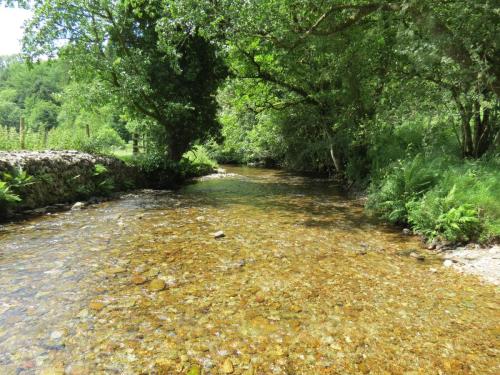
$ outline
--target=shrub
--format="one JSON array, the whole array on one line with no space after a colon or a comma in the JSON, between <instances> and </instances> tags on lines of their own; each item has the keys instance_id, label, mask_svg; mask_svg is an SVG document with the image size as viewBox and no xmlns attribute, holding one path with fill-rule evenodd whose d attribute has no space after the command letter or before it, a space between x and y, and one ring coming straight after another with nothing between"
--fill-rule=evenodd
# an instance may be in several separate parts
<instances>
[{"instance_id":1,"label":"shrub","mask_svg":"<svg viewBox=\"0 0 500 375\"><path fill-rule=\"evenodd\" d=\"M98 128L92 133L91 137L87 137L84 129L78 128L58 127L51 130L45 135L44 131L35 131L32 129L27 129L25 135L25 149L32 150L52 149L61 150L75 150L92 153L104 153L115 147L123 147L125 144L116 131L109 127ZM18 131L14 128L0 126L0 150L6 150L8 151L20 149L20 137Z\"/></svg>"},{"instance_id":2,"label":"shrub","mask_svg":"<svg viewBox=\"0 0 500 375\"><path fill-rule=\"evenodd\" d=\"M91 153L104 153L114 147L124 147L124 142L115 130L105 127L97 129L92 133L91 137L87 137L84 130L78 128L74 129L62 127L58 127L49 133L49 138L48 147L54 149L71 149Z\"/></svg>"},{"instance_id":3,"label":"shrub","mask_svg":"<svg viewBox=\"0 0 500 375\"><path fill-rule=\"evenodd\" d=\"M21 195L25 188L35 182L32 176L29 176L21 167L11 172L4 172L0 181L0 217L4 215L8 212L12 205L16 204L22 201Z\"/></svg>"},{"instance_id":4,"label":"shrub","mask_svg":"<svg viewBox=\"0 0 500 375\"><path fill-rule=\"evenodd\" d=\"M204 146L199 145L192 148L193 149L186 153L180 163L180 170L184 177L188 178L191 177L195 177L205 175L213 172L218 166L216 162L211 158L208 151Z\"/></svg>"},{"instance_id":5,"label":"shrub","mask_svg":"<svg viewBox=\"0 0 500 375\"><path fill-rule=\"evenodd\" d=\"M415 231L429 239L437 238L455 242L464 242L473 240L486 241L500 237L500 164L498 156L472 161L417 156L417 158L400 162L371 185L368 204L369 210L378 216L394 223L404 224L409 223Z\"/></svg>"},{"instance_id":6,"label":"shrub","mask_svg":"<svg viewBox=\"0 0 500 375\"><path fill-rule=\"evenodd\" d=\"M35 182L33 176L28 175L26 171L21 168L17 168L17 169L10 173L5 171L2 175L2 180L6 182L10 188L18 192L19 192L24 188L31 185Z\"/></svg>"},{"instance_id":7,"label":"shrub","mask_svg":"<svg viewBox=\"0 0 500 375\"><path fill-rule=\"evenodd\" d=\"M19 202L21 201L21 199L17 194L13 193L10 187L7 182L3 181L0 180L0 203L5 204Z\"/></svg>"},{"instance_id":8,"label":"shrub","mask_svg":"<svg viewBox=\"0 0 500 375\"><path fill-rule=\"evenodd\" d=\"M407 223L408 214L407 205L423 196L427 191L433 187L438 178L438 165L443 161L438 159L431 162L427 161L422 155L418 155L412 160L398 161L377 181L373 182L370 188L369 193L367 206L368 210L385 219L392 223L401 224Z\"/></svg>"},{"instance_id":9,"label":"shrub","mask_svg":"<svg viewBox=\"0 0 500 375\"><path fill-rule=\"evenodd\" d=\"M105 196L110 194L114 191L115 187L115 183L113 177L109 176L108 169L104 165L100 164L95 164L94 171L93 175L95 180L95 192L101 195L105 195Z\"/></svg>"},{"instance_id":10,"label":"shrub","mask_svg":"<svg viewBox=\"0 0 500 375\"><path fill-rule=\"evenodd\" d=\"M480 222L477 209L470 205L465 204L457 207L454 207L439 216L436 221L436 232L441 234L445 239L457 242L467 241L476 239L480 231Z\"/></svg>"},{"instance_id":11,"label":"shrub","mask_svg":"<svg viewBox=\"0 0 500 375\"><path fill-rule=\"evenodd\" d=\"M463 242L477 239L481 231L481 221L480 221L477 208L470 204L457 202L455 197L456 185L443 198L439 189L434 190L425 195L421 200L415 200L407 204L408 214L408 221L412 226L414 230L429 239L437 238L455 242Z\"/></svg>"},{"instance_id":12,"label":"shrub","mask_svg":"<svg viewBox=\"0 0 500 375\"><path fill-rule=\"evenodd\" d=\"M196 146L185 154L180 162L174 162L169 159L160 151L153 151L148 153L126 158L126 163L134 166L145 175L147 180L146 185L155 188L169 188L180 183L189 178L205 175L213 172L217 168L217 164L210 156L206 148L202 146Z\"/></svg>"}]
</instances>

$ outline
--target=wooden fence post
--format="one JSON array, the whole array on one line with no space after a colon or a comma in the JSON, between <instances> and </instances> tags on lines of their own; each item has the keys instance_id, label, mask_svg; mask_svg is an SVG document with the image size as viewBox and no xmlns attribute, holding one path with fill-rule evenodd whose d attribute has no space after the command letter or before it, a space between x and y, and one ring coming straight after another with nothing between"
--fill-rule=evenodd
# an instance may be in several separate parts
<instances>
[{"instance_id":1,"label":"wooden fence post","mask_svg":"<svg viewBox=\"0 0 500 375\"><path fill-rule=\"evenodd\" d=\"M20 149L25 149L25 122L24 117L21 117L20 120L19 132L20 142Z\"/></svg>"},{"instance_id":2,"label":"wooden fence post","mask_svg":"<svg viewBox=\"0 0 500 375\"><path fill-rule=\"evenodd\" d=\"M138 155L139 151L139 134L136 132L135 131L132 135L133 149L133 155Z\"/></svg>"},{"instance_id":3,"label":"wooden fence post","mask_svg":"<svg viewBox=\"0 0 500 375\"><path fill-rule=\"evenodd\" d=\"M47 125L44 126L43 143L43 148L46 149L47 147L48 140L48 136L49 130Z\"/></svg>"}]
</instances>

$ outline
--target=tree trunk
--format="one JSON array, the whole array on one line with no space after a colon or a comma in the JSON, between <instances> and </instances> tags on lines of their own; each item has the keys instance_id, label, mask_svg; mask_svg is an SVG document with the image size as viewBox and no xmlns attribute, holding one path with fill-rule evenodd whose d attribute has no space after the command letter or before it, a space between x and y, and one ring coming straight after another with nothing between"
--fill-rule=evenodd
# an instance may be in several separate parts
<instances>
[{"instance_id":1,"label":"tree trunk","mask_svg":"<svg viewBox=\"0 0 500 375\"><path fill-rule=\"evenodd\" d=\"M462 117L462 153L464 157L470 157L474 156L474 150L472 138L472 134L470 122L471 118L471 114L467 114L463 116Z\"/></svg>"},{"instance_id":2,"label":"tree trunk","mask_svg":"<svg viewBox=\"0 0 500 375\"><path fill-rule=\"evenodd\" d=\"M339 158L336 154L334 149L333 140L333 135L331 129L329 129L327 125L325 128L326 135L328 139L329 147L329 153L333 163L336 173L340 175L343 173L342 163Z\"/></svg>"},{"instance_id":3,"label":"tree trunk","mask_svg":"<svg viewBox=\"0 0 500 375\"><path fill-rule=\"evenodd\" d=\"M330 155L332 159L334 166L338 174L341 174L342 172L342 166L340 162L336 156L334 152L333 145L334 144L330 143Z\"/></svg>"},{"instance_id":4,"label":"tree trunk","mask_svg":"<svg viewBox=\"0 0 500 375\"><path fill-rule=\"evenodd\" d=\"M482 117L480 104L477 100L474 104L474 156L479 157L483 155L487 151L488 145L488 125L489 111L488 109L484 109Z\"/></svg>"},{"instance_id":5,"label":"tree trunk","mask_svg":"<svg viewBox=\"0 0 500 375\"><path fill-rule=\"evenodd\" d=\"M473 99L464 94L462 94L455 88L452 92L455 101L460 114L461 124L460 140L463 157L476 158L482 157L495 143L500 129L498 125L498 118L495 111L486 106L482 106L481 102L477 97ZM475 93L486 100L490 100L496 95L492 92L484 92ZM498 108L498 100L495 107Z\"/></svg>"},{"instance_id":6,"label":"tree trunk","mask_svg":"<svg viewBox=\"0 0 500 375\"><path fill-rule=\"evenodd\" d=\"M168 143L168 155L169 159L175 162L177 162L181 160L186 150L186 148L179 143L174 141L172 141Z\"/></svg>"}]
</instances>

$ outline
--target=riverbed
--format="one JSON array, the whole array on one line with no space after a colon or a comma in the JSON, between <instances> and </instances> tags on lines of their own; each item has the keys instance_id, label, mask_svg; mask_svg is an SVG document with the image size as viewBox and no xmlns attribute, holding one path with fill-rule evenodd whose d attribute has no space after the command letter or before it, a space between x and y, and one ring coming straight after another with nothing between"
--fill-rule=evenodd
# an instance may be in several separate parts
<instances>
[{"instance_id":1,"label":"riverbed","mask_svg":"<svg viewBox=\"0 0 500 375\"><path fill-rule=\"evenodd\" d=\"M95 205L83 210L59 213L0 227L0 374L249 374L500 374L498 355L499 317L498 288L444 266L429 253L422 262L409 254L423 251L415 238L402 235L399 230L381 225L365 216L361 203L346 198L332 182L301 177L274 170L228 167L232 177L195 182L176 191L143 191L124 195L120 199ZM218 239L213 235L220 230L225 234Z\"/></svg>"}]
</instances>

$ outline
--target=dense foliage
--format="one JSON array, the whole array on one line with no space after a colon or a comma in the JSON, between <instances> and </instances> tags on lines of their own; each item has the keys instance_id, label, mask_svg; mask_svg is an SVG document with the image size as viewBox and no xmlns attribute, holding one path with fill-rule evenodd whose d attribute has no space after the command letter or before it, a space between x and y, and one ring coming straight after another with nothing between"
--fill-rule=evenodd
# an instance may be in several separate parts
<instances>
[{"instance_id":1,"label":"dense foliage","mask_svg":"<svg viewBox=\"0 0 500 375\"><path fill-rule=\"evenodd\" d=\"M156 147L166 154L169 159L176 161L197 141L216 131L214 94L219 81L224 74L224 68L214 46L199 33L195 25L177 23L169 3L160 0L142 1L106 1L94 2L82 1L36 1L35 14L29 25L25 40L25 47L31 59L41 56L53 56L57 54L69 63L79 79L85 81L98 81L105 93L124 109L128 119L149 120L149 130Z\"/></svg>"},{"instance_id":2,"label":"dense foliage","mask_svg":"<svg viewBox=\"0 0 500 375\"><path fill-rule=\"evenodd\" d=\"M48 79L56 85L33 95L33 88L0 91L0 124L13 128L22 112L33 131L56 135L59 128L80 129L79 140L96 133L97 149L134 140L136 149L139 134L146 154L141 157L144 167L178 168L183 154L200 143L220 162L256 163L330 174L350 187L370 188L369 209L374 213L394 223L408 225L429 238L439 237L457 242L498 237L499 205L492 204L498 191L498 158L500 139L498 30L500 7L492 0L465 1L399 0L384 3L368 0L154 0L58 1L35 0L35 16L29 24L24 42L26 55L31 62L42 56L57 57L59 69L70 71L71 82ZM42 63L28 74L35 74L47 63ZM43 147L55 147L50 141L42 141Z\"/></svg>"},{"instance_id":3,"label":"dense foliage","mask_svg":"<svg viewBox=\"0 0 500 375\"><path fill-rule=\"evenodd\" d=\"M0 219L14 205L22 201L22 195L27 187L35 182L35 179L20 168L10 172L4 172L0 177Z\"/></svg>"},{"instance_id":4,"label":"dense foliage","mask_svg":"<svg viewBox=\"0 0 500 375\"><path fill-rule=\"evenodd\" d=\"M68 68L62 61L40 62L29 67L19 57L14 56L0 59L0 150L29 149L74 149L92 152L104 152L112 147L122 146L129 136L124 122L119 119L120 112L113 104L105 101L101 93L103 89L95 82L88 84L68 80ZM21 135L20 123L22 117L24 121L24 130Z\"/></svg>"},{"instance_id":5,"label":"dense foliage","mask_svg":"<svg viewBox=\"0 0 500 375\"><path fill-rule=\"evenodd\" d=\"M465 241L499 237L498 204L491 204L498 198L497 169L500 139L498 66L499 62L497 26L500 18L498 5L490 1L401 1L381 3L365 1L272 1L247 2L238 8L237 15L227 1L218 9L227 15L231 25L226 32L229 65L233 74L219 94L220 114L225 142L220 145L209 144L214 156L223 161L258 162L302 170L313 170L331 173L351 186L365 187L370 184L369 209L374 213L392 222L411 226L429 239L437 237L453 241Z\"/></svg>"}]
</instances>

